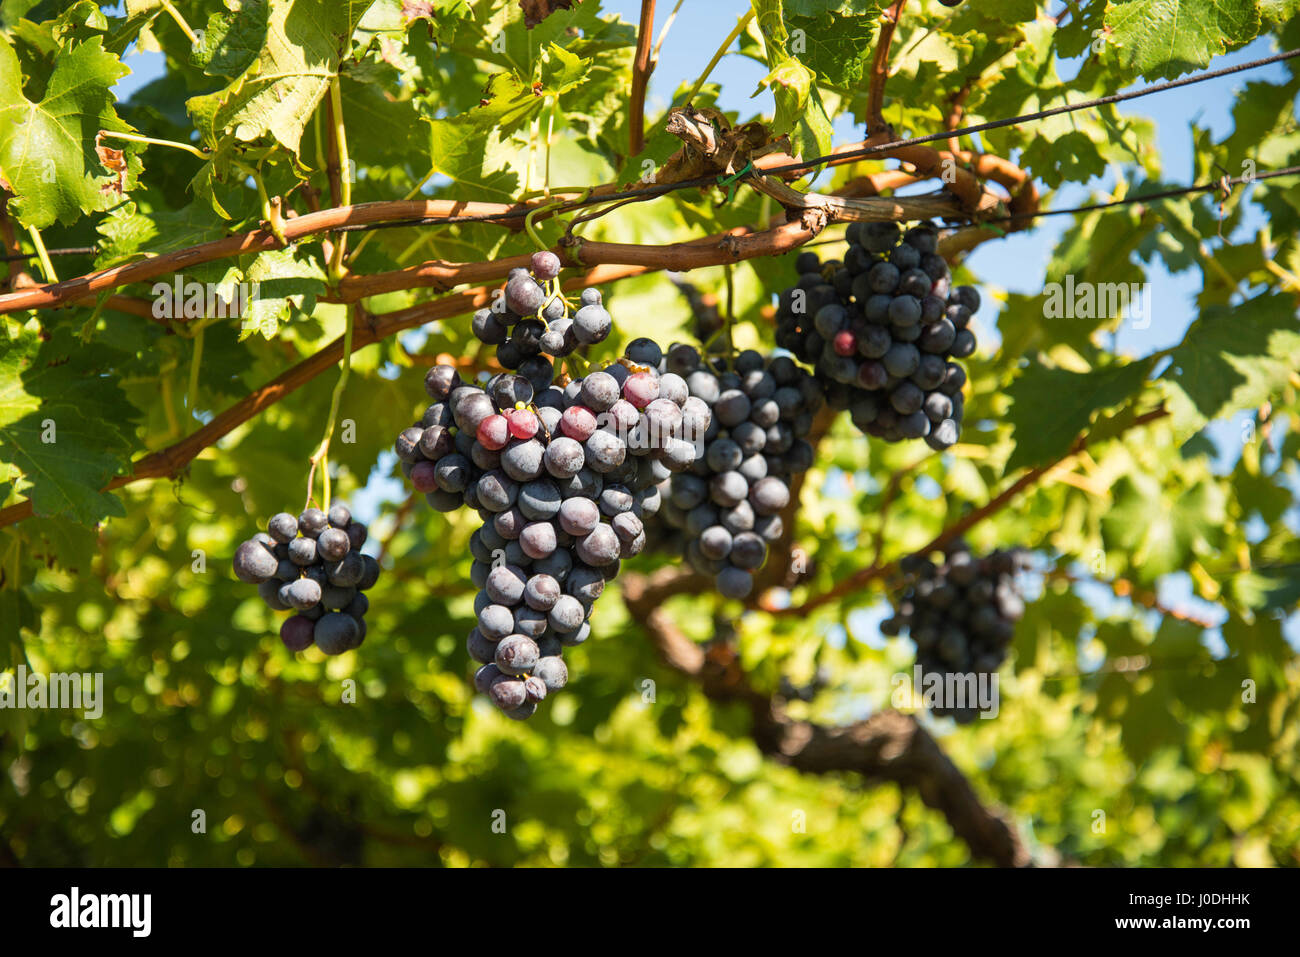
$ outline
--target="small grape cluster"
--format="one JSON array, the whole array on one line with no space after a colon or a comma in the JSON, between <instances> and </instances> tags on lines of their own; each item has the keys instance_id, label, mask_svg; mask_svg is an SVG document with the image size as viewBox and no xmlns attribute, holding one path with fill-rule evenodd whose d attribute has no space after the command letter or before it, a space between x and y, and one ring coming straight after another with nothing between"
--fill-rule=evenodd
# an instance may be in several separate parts
<instances>
[{"instance_id":1,"label":"small grape cluster","mask_svg":"<svg viewBox=\"0 0 1300 957\"><path fill-rule=\"evenodd\" d=\"M477 623L466 638L469 654L481 664L474 684L509 716L523 720L534 713L539 702L568 682L561 649L587 641L592 607L624 559L640 553L646 542L644 520L660 509L659 483L692 465L710 420L708 407L691 399L683 377L658 372L662 351L650 340L636 340L621 360L582 378L536 390L523 374L500 373L481 388L464 384L451 366L435 366L426 377L426 389L435 400L418 423L399 435L396 446L405 474L435 507L448 512L463 504L477 510L484 523L470 538Z\"/></svg>"},{"instance_id":2,"label":"small grape cluster","mask_svg":"<svg viewBox=\"0 0 1300 957\"><path fill-rule=\"evenodd\" d=\"M992 673L998 671L1013 637L1015 623L1023 616L1024 604L1016 583L1015 574L1028 566L1028 553L1022 549L997 550L983 557L975 557L963 540L949 545L938 563L925 556L910 556L899 566L902 575L895 603L895 614L881 623L881 633L893 637L906 628L917 649L917 662L923 671L944 674ZM977 711L970 708L935 709L939 716L952 716L960 722L972 721Z\"/></svg>"},{"instance_id":3,"label":"small grape cluster","mask_svg":"<svg viewBox=\"0 0 1300 957\"><path fill-rule=\"evenodd\" d=\"M815 253L803 252L796 260L799 282L781 294L777 312L776 343L813 366L816 376L826 383L826 400L835 408L849 408L853 423L866 434L892 441L922 438L938 452L957 443L963 416L965 369L953 360L971 356L977 344L968 324L981 303L977 290L969 286L952 288L947 263L938 253L936 229L925 223L902 233L897 223L850 223L845 258L821 263Z\"/></svg>"},{"instance_id":4,"label":"small grape cluster","mask_svg":"<svg viewBox=\"0 0 1300 957\"><path fill-rule=\"evenodd\" d=\"M711 421L704 434L705 452L688 470L674 475L659 487L666 500L662 516L674 533L665 533L660 548L677 549L700 574L714 575L719 593L730 598L744 598L753 589L753 574L765 564L769 546L783 535L782 511L790 501L789 478L813 465L813 447L800 436L808 435L815 414L825 402L817 380L786 355L766 359L753 349L738 353L730 370L724 357L704 360L693 346L674 344L663 361L666 371L684 377L692 401L711 412Z\"/></svg>"},{"instance_id":5,"label":"small grape cluster","mask_svg":"<svg viewBox=\"0 0 1300 957\"><path fill-rule=\"evenodd\" d=\"M521 267L511 270L504 288L490 307L478 310L472 318L472 331L481 342L496 346L496 357L501 366L524 376L539 390L549 385L554 377L553 363L547 356L566 357L580 346L597 344L607 338L612 328L612 318L603 305L600 291L594 287L581 290L579 308L570 318L569 305L561 291L558 278L562 263L554 253L542 251L533 255L530 270Z\"/></svg>"},{"instance_id":6,"label":"small grape cluster","mask_svg":"<svg viewBox=\"0 0 1300 957\"><path fill-rule=\"evenodd\" d=\"M232 561L239 580L256 585L263 600L273 611L295 611L280 627L281 640L290 651L301 652L314 643L325 655L337 655L360 646L366 635L365 615L370 605L364 593L376 583L381 569L376 559L359 551L367 538L367 526L352 519L349 508L337 502L327 512L310 506L296 518L288 512L277 513L268 521L267 532L259 532L239 546Z\"/></svg>"}]
</instances>

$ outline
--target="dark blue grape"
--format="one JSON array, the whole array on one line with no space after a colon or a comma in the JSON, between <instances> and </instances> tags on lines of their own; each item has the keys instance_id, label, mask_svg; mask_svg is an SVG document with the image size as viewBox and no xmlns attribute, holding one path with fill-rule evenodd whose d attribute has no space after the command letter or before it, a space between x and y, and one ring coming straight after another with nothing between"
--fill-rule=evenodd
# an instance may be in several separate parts
<instances>
[{"instance_id":1,"label":"dark blue grape","mask_svg":"<svg viewBox=\"0 0 1300 957\"><path fill-rule=\"evenodd\" d=\"M295 653L303 651L313 643L314 639L315 621L300 614L289 617L283 622L280 629L280 636L283 644L290 651Z\"/></svg>"},{"instance_id":2,"label":"dark blue grape","mask_svg":"<svg viewBox=\"0 0 1300 957\"><path fill-rule=\"evenodd\" d=\"M252 584L257 584L272 578L277 572L279 564L274 554L257 541L246 541L237 548L233 560L235 574L242 581Z\"/></svg>"},{"instance_id":3,"label":"dark blue grape","mask_svg":"<svg viewBox=\"0 0 1300 957\"><path fill-rule=\"evenodd\" d=\"M339 612L331 612L321 617L314 625L314 639L317 646L324 654L332 656L341 654L355 647L361 636L361 628L357 621L349 615Z\"/></svg>"}]
</instances>

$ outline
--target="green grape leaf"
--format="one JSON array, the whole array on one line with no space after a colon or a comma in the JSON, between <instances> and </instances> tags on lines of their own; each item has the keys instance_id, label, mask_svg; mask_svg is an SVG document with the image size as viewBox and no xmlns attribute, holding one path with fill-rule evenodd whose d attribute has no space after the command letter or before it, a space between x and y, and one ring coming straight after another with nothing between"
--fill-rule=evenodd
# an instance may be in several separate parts
<instances>
[{"instance_id":1,"label":"green grape leaf","mask_svg":"<svg viewBox=\"0 0 1300 957\"><path fill-rule=\"evenodd\" d=\"M770 88L774 96L775 110L771 131L775 136L790 134L791 154L802 159L829 154L832 143L832 129L819 93L815 86L815 75L795 58L785 58L760 81L759 89Z\"/></svg>"},{"instance_id":2,"label":"green grape leaf","mask_svg":"<svg viewBox=\"0 0 1300 957\"><path fill-rule=\"evenodd\" d=\"M238 280L251 285L247 306L242 316L241 339L257 333L268 339L276 336L282 323L288 321L295 310L310 311L315 305L316 297L326 290L327 276L318 261L302 247L265 251L241 259Z\"/></svg>"},{"instance_id":3,"label":"green grape leaf","mask_svg":"<svg viewBox=\"0 0 1300 957\"><path fill-rule=\"evenodd\" d=\"M27 542L25 547L33 556L45 562L54 561L63 568L76 572L89 571L96 552L97 538L95 529L63 517L41 517L35 516L17 526Z\"/></svg>"},{"instance_id":4,"label":"green grape leaf","mask_svg":"<svg viewBox=\"0 0 1300 957\"><path fill-rule=\"evenodd\" d=\"M0 36L0 115L0 186L12 191L17 199L9 206L23 225L40 229L55 222L72 223L84 213L107 209L121 201L124 179L103 166L95 150L99 130L122 131L129 129L114 113L112 86L129 71L116 56L104 50L99 36L60 52L40 102L32 102L24 96L22 74L17 56L5 38ZM130 159L127 176L139 172L139 159Z\"/></svg>"},{"instance_id":5,"label":"green grape leaf","mask_svg":"<svg viewBox=\"0 0 1300 957\"><path fill-rule=\"evenodd\" d=\"M1233 615L1222 627L1223 638L1231 651L1247 659L1247 669L1262 685L1268 680L1283 688L1287 683L1285 664L1295 656L1282 634L1280 619L1256 620L1250 624Z\"/></svg>"},{"instance_id":6,"label":"green grape leaf","mask_svg":"<svg viewBox=\"0 0 1300 957\"><path fill-rule=\"evenodd\" d=\"M1101 175L1106 170L1106 161L1102 156L1098 146L1088 135L1079 130L1054 138L1042 137L1034 138L1024 154L1024 166L1032 170L1036 177L1054 189L1067 181L1086 181L1092 177Z\"/></svg>"},{"instance_id":7,"label":"green grape leaf","mask_svg":"<svg viewBox=\"0 0 1300 957\"><path fill-rule=\"evenodd\" d=\"M4 589L0 594L0 635L5 635L9 643L0 653L0 670L11 668L17 664L25 662L26 658L21 639L21 633L23 629L34 631L39 627L39 620L31 603L26 594L22 590Z\"/></svg>"},{"instance_id":8,"label":"green grape leaf","mask_svg":"<svg viewBox=\"0 0 1300 957\"><path fill-rule=\"evenodd\" d=\"M1221 527L1226 520L1226 495L1218 484L1206 481L1172 494L1153 476L1135 472L1122 478L1112 489L1113 503L1101 518L1108 547L1125 551L1130 566L1142 581L1153 581L1161 575L1181 569L1191 557L1222 537Z\"/></svg>"},{"instance_id":9,"label":"green grape leaf","mask_svg":"<svg viewBox=\"0 0 1300 957\"><path fill-rule=\"evenodd\" d=\"M267 40L269 4L266 0L242 0L236 10L210 13L200 42L191 52L191 62L209 76L218 76L232 79L243 73L260 54Z\"/></svg>"},{"instance_id":10,"label":"green grape leaf","mask_svg":"<svg viewBox=\"0 0 1300 957\"><path fill-rule=\"evenodd\" d=\"M1087 426L1097 411L1120 404L1140 391L1152 366L1150 359L1080 373L1035 364L1028 367L1006 389L1012 405L1008 416L1013 425L1016 444L1007 464L1008 471L1050 462L1065 455L1076 438Z\"/></svg>"},{"instance_id":11,"label":"green grape leaf","mask_svg":"<svg viewBox=\"0 0 1300 957\"><path fill-rule=\"evenodd\" d=\"M1184 735L1184 728L1171 707L1174 702L1170 682L1157 675L1150 688L1138 694L1130 687L1121 721L1121 743L1131 760L1139 764L1145 763L1157 749L1178 743ZM1107 682L1128 684L1132 680L1122 676L1108 676Z\"/></svg>"},{"instance_id":12,"label":"green grape leaf","mask_svg":"<svg viewBox=\"0 0 1300 957\"><path fill-rule=\"evenodd\" d=\"M395 164L399 167L406 163L420 175L429 169L428 142L418 109L412 101L394 99L390 90L398 86L395 76L386 74L375 82L359 82L346 74L341 81L343 110L347 123L350 156L359 166Z\"/></svg>"},{"instance_id":13,"label":"green grape leaf","mask_svg":"<svg viewBox=\"0 0 1300 957\"><path fill-rule=\"evenodd\" d=\"M1117 50L1119 61L1125 69L1149 79L1173 78L1192 70L1205 68L1212 58L1255 37L1259 32L1260 18L1257 0L1112 0L1106 10L1105 27L1109 32L1106 45Z\"/></svg>"},{"instance_id":14,"label":"green grape leaf","mask_svg":"<svg viewBox=\"0 0 1300 957\"><path fill-rule=\"evenodd\" d=\"M297 156L303 131L328 89L349 46L351 35L371 0L350 0L318 6L281 0L270 0L266 41L258 57L225 89L191 98L186 105L206 144L214 149L230 138L238 142L249 142L269 136Z\"/></svg>"},{"instance_id":15,"label":"green grape leaf","mask_svg":"<svg viewBox=\"0 0 1300 957\"><path fill-rule=\"evenodd\" d=\"M1259 0L1259 8L1262 19L1280 26L1292 21L1295 16L1300 13L1300 0Z\"/></svg>"},{"instance_id":16,"label":"green grape leaf","mask_svg":"<svg viewBox=\"0 0 1300 957\"><path fill-rule=\"evenodd\" d=\"M510 73L497 73L490 78L487 90L479 107L449 118L428 120L430 128L430 152L433 168L462 186L471 187L467 197L499 200L512 198L519 181L508 156L502 156L501 140L508 132L519 128L541 108L542 98L535 95L531 88Z\"/></svg>"},{"instance_id":17,"label":"green grape leaf","mask_svg":"<svg viewBox=\"0 0 1300 957\"><path fill-rule=\"evenodd\" d=\"M128 201L110 212L96 225L101 238L97 263L101 268L128 260L144 254L157 255L221 238L226 234L219 221L214 221L210 211L198 203L191 203L178 209L167 208L146 212L140 211L134 201ZM208 272L225 271L219 264L211 264Z\"/></svg>"},{"instance_id":18,"label":"green grape leaf","mask_svg":"<svg viewBox=\"0 0 1300 957\"><path fill-rule=\"evenodd\" d=\"M1237 603L1248 608L1289 613L1300 604L1300 562L1241 572L1230 577L1226 584L1227 589Z\"/></svg>"},{"instance_id":19,"label":"green grape leaf","mask_svg":"<svg viewBox=\"0 0 1300 957\"><path fill-rule=\"evenodd\" d=\"M577 56L555 43L551 43L548 47L542 65L542 84L545 91L558 95L568 92L580 84L586 77L592 63L591 59Z\"/></svg>"},{"instance_id":20,"label":"green grape leaf","mask_svg":"<svg viewBox=\"0 0 1300 957\"><path fill-rule=\"evenodd\" d=\"M1170 354L1170 364L1162 376L1180 395L1174 407L1179 428L1194 431L1210 419L1223 417L1241 409L1257 406L1278 392L1294 372L1296 356L1300 356L1300 335L1293 298L1280 294L1265 294L1240 305L1216 307L1207 311L1190 326L1182 341Z\"/></svg>"},{"instance_id":21,"label":"green grape leaf","mask_svg":"<svg viewBox=\"0 0 1300 957\"><path fill-rule=\"evenodd\" d=\"M889 0L784 0L783 11L786 16L815 17L828 14L844 17L869 16L878 13L881 8L888 5Z\"/></svg>"},{"instance_id":22,"label":"green grape leaf","mask_svg":"<svg viewBox=\"0 0 1300 957\"><path fill-rule=\"evenodd\" d=\"M764 40L765 54L769 72L759 82L757 93L770 88L774 96L775 108L771 132L777 136L789 134L792 155L803 158L829 154L832 143L832 129L826 110L815 84L817 77L813 70L791 55L791 37L783 19L781 0L751 0Z\"/></svg>"},{"instance_id":23,"label":"green grape leaf","mask_svg":"<svg viewBox=\"0 0 1300 957\"><path fill-rule=\"evenodd\" d=\"M79 348L66 326L46 342L33 321L11 340L0 340L0 472L19 475L30 485L25 490L39 516L66 516L87 525L109 515L125 514L118 498L100 490L128 465L131 442L124 423L136 416L116 382L101 373L121 357L109 348L90 350Z\"/></svg>"},{"instance_id":24,"label":"green grape leaf","mask_svg":"<svg viewBox=\"0 0 1300 957\"><path fill-rule=\"evenodd\" d=\"M850 87L863 83L867 67L873 55L873 41L878 21L878 9L875 3L867 3L871 10L867 15L844 16L828 11L798 15L793 14L794 4L786 4L785 21L791 37L791 52L821 79L837 86Z\"/></svg>"}]
</instances>

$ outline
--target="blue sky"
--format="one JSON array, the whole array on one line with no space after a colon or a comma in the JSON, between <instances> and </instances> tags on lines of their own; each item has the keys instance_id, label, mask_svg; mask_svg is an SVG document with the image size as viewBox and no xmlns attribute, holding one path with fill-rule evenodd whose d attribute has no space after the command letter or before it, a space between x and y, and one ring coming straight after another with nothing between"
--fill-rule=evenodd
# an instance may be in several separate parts
<instances>
[{"instance_id":1,"label":"blue sky","mask_svg":"<svg viewBox=\"0 0 1300 957\"><path fill-rule=\"evenodd\" d=\"M1217 140L1233 128L1230 113L1236 92L1249 80L1281 81L1287 73L1280 64L1117 105L1121 113L1153 119L1165 181L1192 183L1193 157L1189 128L1192 123L1210 130ZM684 2L670 31L648 89L648 114L664 108L678 85L693 81L749 5L745 0ZM1035 228L980 247L966 260L971 270L990 286L1031 295L1039 290L1055 244L1072 220L1068 217L1042 219ZM1145 330L1125 322L1114 342L1121 352L1140 356L1179 342L1195 314L1194 299L1200 287L1199 272L1190 271L1171 276L1158 262L1150 267L1151 301L1159 306ZM720 107L747 115L770 109L770 96L765 93L751 99L765 70L747 57L731 54L723 58L710 77L722 87ZM405 494L400 484L388 477L392 463L380 461L368 486L353 498L354 512L370 521L386 501L400 500ZM120 82L116 90L121 100L159 75L163 62L160 53L128 55L125 62L134 71ZM1058 208L1107 199L1106 181L1098 178L1089 184L1068 186L1050 197L1050 205ZM1212 424L1211 433L1221 450L1219 468L1230 468L1240 451L1238 421ZM1161 589L1162 600L1179 607L1198 607L1187 576L1170 576ZM1269 40L1260 40L1237 52L1214 60L1212 69L1261 57L1276 51ZM865 609L852 616L849 629L860 639L874 634L880 613ZM603 0L602 8L634 23L639 19L640 0ZM835 124L836 143L859 141L863 134L847 117ZM982 343L987 347L996 347L995 319L984 309ZM1288 638L1300 650L1300 616L1293 615L1288 623ZM1111 602L1108 590L1098 589L1086 597L1104 607ZM674 4L660 0L656 35ZM1243 229L1252 233L1259 220L1247 216ZM1068 77L1074 68L1064 61L1058 70Z\"/></svg>"}]
</instances>

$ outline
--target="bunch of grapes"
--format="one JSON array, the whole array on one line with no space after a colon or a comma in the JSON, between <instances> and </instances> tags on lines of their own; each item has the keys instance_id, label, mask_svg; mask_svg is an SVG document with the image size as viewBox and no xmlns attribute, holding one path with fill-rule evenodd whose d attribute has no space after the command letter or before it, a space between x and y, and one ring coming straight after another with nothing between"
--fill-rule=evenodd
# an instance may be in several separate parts
<instances>
[{"instance_id":1,"label":"bunch of grapes","mask_svg":"<svg viewBox=\"0 0 1300 957\"><path fill-rule=\"evenodd\" d=\"M998 550L980 558L973 555L965 542L959 540L946 548L942 561L936 562L924 556L910 556L901 564L902 579L895 603L895 615L881 623L881 633L893 636L906 628L917 649L917 662L924 672L947 674L993 673L999 669L1014 635L1014 625L1023 615L1024 605L1014 575L1028 566L1028 553L1021 549ZM975 718L975 709L936 709L937 714L966 722Z\"/></svg>"},{"instance_id":2,"label":"bunch of grapes","mask_svg":"<svg viewBox=\"0 0 1300 957\"><path fill-rule=\"evenodd\" d=\"M297 517L283 511L271 517L266 532L259 532L239 546L232 561L239 580L257 585L260 596L273 611L295 611L282 625L279 634L289 651L301 652L314 643L325 655L337 655L360 646L366 635L365 614L370 606L364 592L375 584L381 571L376 559L359 551L367 536L366 525L353 520L346 505L334 503L327 513L312 506Z\"/></svg>"},{"instance_id":3,"label":"bunch of grapes","mask_svg":"<svg viewBox=\"0 0 1300 957\"><path fill-rule=\"evenodd\" d=\"M532 269L517 268L511 271L503 292L494 301L491 307L478 310L471 321L474 334L483 343L496 346L496 358L503 368L517 372L529 380L538 391L551 384L554 374L553 363L546 356L567 357L580 346L596 344L607 338L612 327L611 315L603 306L601 292L595 288L583 289L580 295L580 307L569 317L569 305L561 291L558 278L562 263L554 253L542 251L532 255Z\"/></svg>"},{"instance_id":4,"label":"bunch of grapes","mask_svg":"<svg viewBox=\"0 0 1300 957\"><path fill-rule=\"evenodd\" d=\"M665 500L663 513L666 523L677 532L665 535L658 548L676 548L698 572L714 576L719 593L729 598L744 598L753 589L753 574L766 562L768 546L783 534L781 512L790 501L789 477L812 466L814 450L801 436L808 435L815 414L824 402L821 388L813 377L785 355L767 359L753 349L738 353L731 370L722 357L705 362L694 347L676 343L663 361L668 374L684 377L690 396L688 406L712 417L704 434L705 452L688 470L673 476L659 487Z\"/></svg>"},{"instance_id":5,"label":"bunch of grapes","mask_svg":"<svg viewBox=\"0 0 1300 957\"><path fill-rule=\"evenodd\" d=\"M396 447L410 481L438 508L449 511L463 503L477 510L484 523L470 538L477 623L466 639L469 653L480 665L474 686L513 718L529 718L546 695L563 687L568 676L561 650L588 640L592 607L624 559L640 553L646 542L644 520L660 509L660 483L693 464L710 421L707 407L691 401L683 377L658 371L662 351L650 340L636 340L621 360L577 380L536 390L522 374L501 373L481 389L463 384L450 366L433 367L425 384L434 401L420 423L400 434Z\"/></svg>"},{"instance_id":6,"label":"bunch of grapes","mask_svg":"<svg viewBox=\"0 0 1300 957\"><path fill-rule=\"evenodd\" d=\"M959 437L964 408L965 370L953 360L971 356L977 344L968 324L981 303L977 290L968 286L952 288L947 263L938 253L936 229L925 223L902 233L897 223L850 223L845 258L821 263L814 252L802 252L795 263L801 275L797 285L781 293L777 313L776 343L815 367L815 373L826 385L827 401L836 408L849 408L854 424L865 433L889 441L922 438L937 452L952 446Z\"/></svg>"}]
</instances>

